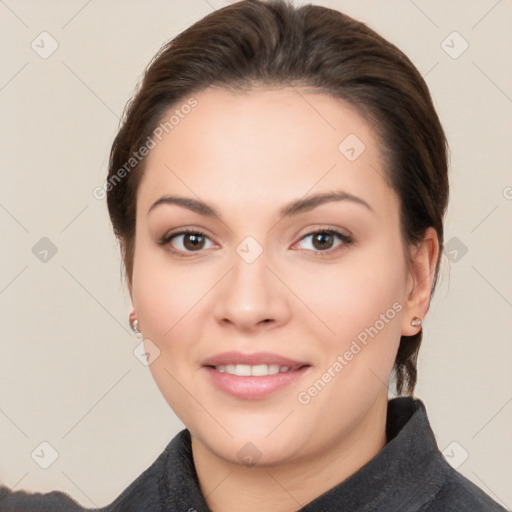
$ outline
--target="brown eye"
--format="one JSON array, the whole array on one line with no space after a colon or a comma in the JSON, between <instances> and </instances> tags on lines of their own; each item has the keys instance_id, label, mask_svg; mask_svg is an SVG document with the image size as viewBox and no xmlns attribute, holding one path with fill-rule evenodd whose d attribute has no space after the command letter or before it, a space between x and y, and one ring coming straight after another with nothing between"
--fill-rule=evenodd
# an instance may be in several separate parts
<instances>
[{"instance_id":1,"label":"brown eye","mask_svg":"<svg viewBox=\"0 0 512 512\"><path fill-rule=\"evenodd\" d=\"M324 232L314 233L312 240L313 246L319 250L323 250L332 248L334 241L334 234Z\"/></svg>"},{"instance_id":2,"label":"brown eye","mask_svg":"<svg viewBox=\"0 0 512 512\"><path fill-rule=\"evenodd\" d=\"M321 253L323 252L328 253L335 252L339 247L340 249L353 243L352 238L337 231L333 230L317 230L319 231L311 232L303 237L300 242L310 239L310 241L303 249ZM338 239L339 243L336 243L336 239Z\"/></svg>"},{"instance_id":3,"label":"brown eye","mask_svg":"<svg viewBox=\"0 0 512 512\"><path fill-rule=\"evenodd\" d=\"M186 249L193 251L197 249L202 249L205 243L205 240L202 234L188 233L183 235L183 244Z\"/></svg>"},{"instance_id":4,"label":"brown eye","mask_svg":"<svg viewBox=\"0 0 512 512\"><path fill-rule=\"evenodd\" d=\"M180 253L184 255L188 253L199 252L203 249L210 248L206 246L208 242L213 245L207 236L201 232L193 231L182 231L166 235L159 243L159 245L168 247L171 252Z\"/></svg>"}]
</instances>

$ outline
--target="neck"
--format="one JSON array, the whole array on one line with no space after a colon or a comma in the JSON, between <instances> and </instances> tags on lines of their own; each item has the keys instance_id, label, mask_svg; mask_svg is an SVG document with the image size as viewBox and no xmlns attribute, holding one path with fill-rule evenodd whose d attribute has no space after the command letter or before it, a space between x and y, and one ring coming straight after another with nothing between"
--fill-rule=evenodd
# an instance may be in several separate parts
<instances>
[{"instance_id":1,"label":"neck","mask_svg":"<svg viewBox=\"0 0 512 512\"><path fill-rule=\"evenodd\" d=\"M380 452L387 442L385 430L387 414L387 395L378 399L360 423L350 434L339 440L327 451L297 462L288 461L284 464L248 467L228 462L212 453L206 446L192 436L192 452L202 494L211 512L253 512L270 509L274 512L292 512L297 510L350 477Z\"/></svg>"}]
</instances>

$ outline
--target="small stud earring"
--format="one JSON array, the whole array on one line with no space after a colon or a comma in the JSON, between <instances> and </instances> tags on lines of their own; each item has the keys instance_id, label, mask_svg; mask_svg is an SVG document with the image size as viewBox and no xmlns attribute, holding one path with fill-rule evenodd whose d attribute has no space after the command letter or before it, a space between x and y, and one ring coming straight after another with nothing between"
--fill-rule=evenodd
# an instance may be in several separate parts
<instances>
[{"instance_id":1,"label":"small stud earring","mask_svg":"<svg viewBox=\"0 0 512 512\"><path fill-rule=\"evenodd\" d=\"M138 335L141 334L140 330L138 328L138 321L136 318L130 325L134 333Z\"/></svg>"},{"instance_id":2,"label":"small stud earring","mask_svg":"<svg viewBox=\"0 0 512 512\"><path fill-rule=\"evenodd\" d=\"M420 317L414 316L411 321L411 326L416 327L421 327L422 325L422 321Z\"/></svg>"}]
</instances>

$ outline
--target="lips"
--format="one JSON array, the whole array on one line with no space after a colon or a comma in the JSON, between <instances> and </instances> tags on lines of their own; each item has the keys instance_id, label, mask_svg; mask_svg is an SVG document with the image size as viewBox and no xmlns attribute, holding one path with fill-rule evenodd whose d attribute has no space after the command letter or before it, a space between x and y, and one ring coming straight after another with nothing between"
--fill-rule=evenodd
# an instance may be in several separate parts
<instances>
[{"instance_id":1,"label":"lips","mask_svg":"<svg viewBox=\"0 0 512 512\"><path fill-rule=\"evenodd\" d=\"M232 365L247 365L251 366L264 365L277 365L280 367L287 367L290 369L297 369L303 366L310 366L307 362L303 362L273 353L267 352L262 352L247 354L232 351L218 354L206 359L202 362L202 366L214 367Z\"/></svg>"},{"instance_id":2,"label":"lips","mask_svg":"<svg viewBox=\"0 0 512 512\"><path fill-rule=\"evenodd\" d=\"M204 360L202 364L203 369L210 380L220 391L240 399L249 400L262 399L292 384L308 373L311 366L307 363L276 354L265 352L246 354L238 352L225 352Z\"/></svg>"}]
</instances>

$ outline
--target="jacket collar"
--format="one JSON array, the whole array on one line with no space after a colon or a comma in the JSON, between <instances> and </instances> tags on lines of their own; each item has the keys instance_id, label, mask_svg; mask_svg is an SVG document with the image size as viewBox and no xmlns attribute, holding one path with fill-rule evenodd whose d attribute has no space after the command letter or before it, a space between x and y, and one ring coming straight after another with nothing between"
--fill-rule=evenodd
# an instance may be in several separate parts
<instances>
[{"instance_id":1,"label":"jacket collar","mask_svg":"<svg viewBox=\"0 0 512 512\"><path fill-rule=\"evenodd\" d=\"M387 443L377 455L347 479L303 507L299 512L325 512L346 510L352 512L386 511L393 512L416 510L438 492L442 485L445 469L444 459L438 449L436 441L428 420L425 407L421 400L410 397L398 397L388 400L386 427ZM195 510L199 512L210 512L201 493L192 457L190 432L185 428L168 444L165 471L166 478L161 482L160 492L164 502L171 510Z\"/></svg>"}]
</instances>

